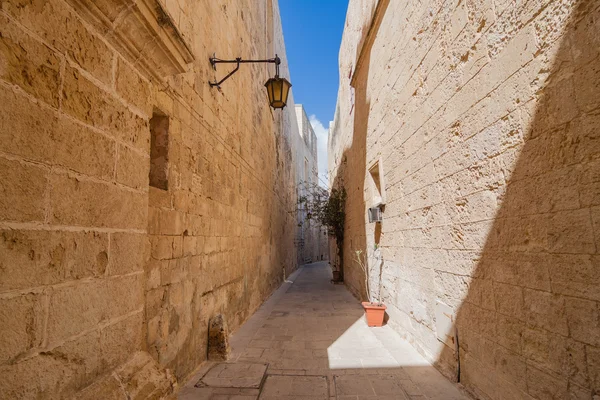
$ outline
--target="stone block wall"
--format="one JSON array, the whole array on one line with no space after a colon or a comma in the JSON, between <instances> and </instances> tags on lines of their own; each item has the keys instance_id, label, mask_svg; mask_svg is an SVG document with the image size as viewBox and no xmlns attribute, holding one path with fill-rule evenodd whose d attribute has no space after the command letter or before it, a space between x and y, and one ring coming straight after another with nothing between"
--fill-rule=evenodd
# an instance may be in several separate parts
<instances>
[{"instance_id":1,"label":"stone block wall","mask_svg":"<svg viewBox=\"0 0 600 400\"><path fill-rule=\"evenodd\" d=\"M207 321L220 312L234 331L296 266L294 243L295 172L290 136L297 131L293 105L282 112L269 109L263 84L275 71L265 64L247 65L222 85L222 91L210 88L207 81L224 76L229 68L220 66L214 72L207 59L214 53L220 58L266 58L278 53L286 63L277 2L178 1L134 0L92 2L84 0L8 0L0 2L0 338L0 398L107 398L111 395L148 398L167 395L206 358ZM168 118L166 190L150 186L151 144L151 119L157 115Z\"/></svg>"},{"instance_id":2,"label":"stone block wall","mask_svg":"<svg viewBox=\"0 0 600 400\"><path fill-rule=\"evenodd\" d=\"M297 191L299 196L309 196L314 193L315 185L323 185L319 182L318 171L317 139L309 119L304 108L301 104L296 104L296 117L298 124L299 136L297 137L296 168ZM298 225L296 242L299 243L298 260L300 264L315 262L322 259L327 261L328 257L328 247L323 245L322 235L324 230L316 220L307 217L307 211L302 209L302 204L298 214Z\"/></svg>"},{"instance_id":3,"label":"stone block wall","mask_svg":"<svg viewBox=\"0 0 600 400\"><path fill-rule=\"evenodd\" d=\"M524 2L494 1L390 1L368 2L351 0L340 55L340 85L337 115L330 141L331 182L346 185L348 196L345 247L346 283L358 294L364 297L363 276L353 259L353 250L366 249L371 266L374 298L379 286L390 315L389 323L448 376L459 381L481 399L591 399L600 394L600 302L599 146L598 111L600 107L600 3L593 1L544 0ZM373 204L373 179L369 169L378 162L382 164L386 197L382 224L368 224L365 210Z\"/></svg>"}]
</instances>

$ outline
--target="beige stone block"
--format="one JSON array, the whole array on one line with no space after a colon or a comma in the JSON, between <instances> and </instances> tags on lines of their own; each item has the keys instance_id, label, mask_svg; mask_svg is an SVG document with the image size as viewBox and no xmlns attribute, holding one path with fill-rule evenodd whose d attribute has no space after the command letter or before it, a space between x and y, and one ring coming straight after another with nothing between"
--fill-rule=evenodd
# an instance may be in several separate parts
<instances>
[{"instance_id":1,"label":"beige stone block","mask_svg":"<svg viewBox=\"0 0 600 400\"><path fill-rule=\"evenodd\" d=\"M68 225L94 226L120 228L146 229L147 224L147 194L139 192L135 192L120 188L114 184L84 180L65 174L55 174L50 177L50 197L51 213L50 218L53 223Z\"/></svg>"},{"instance_id":2,"label":"beige stone block","mask_svg":"<svg viewBox=\"0 0 600 400\"><path fill-rule=\"evenodd\" d=\"M184 298L184 284L183 280L176 283L169 287L169 292L168 290L169 298L169 304L178 308L183 304ZM182 263L177 263L181 266L182 266Z\"/></svg>"},{"instance_id":3,"label":"beige stone block","mask_svg":"<svg viewBox=\"0 0 600 400\"><path fill-rule=\"evenodd\" d=\"M569 395L571 399L584 400L591 398L593 398L594 394L594 392L588 388L580 386L574 383L570 383L568 389L568 395Z\"/></svg>"},{"instance_id":4,"label":"beige stone block","mask_svg":"<svg viewBox=\"0 0 600 400\"><path fill-rule=\"evenodd\" d=\"M488 249L492 249L498 246L496 237L494 235L495 222L492 220L472 223L456 225L449 227L437 227L429 229L432 231L436 230L444 235L442 236L428 238L430 244L427 246L433 248L437 247L446 249L459 249L476 251L484 246Z\"/></svg>"},{"instance_id":5,"label":"beige stone block","mask_svg":"<svg viewBox=\"0 0 600 400\"><path fill-rule=\"evenodd\" d=\"M148 264L146 270L147 270L146 281L146 290L154 289L160 286L160 270L157 266L159 264L152 260Z\"/></svg>"},{"instance_id":6,"label":"beige stone block","mask_svg":"<svg viewBox=\"0 0 600 400\"><path fill-rule=\"evenodd\" d=\"M203 268L203 256L200 255L196 256L189 257L189 272L190 276L198 276L200 275Z\"/></svg>"},{"instance_id":7,"label":"beige stone block","mask_svg":"<svg viewBox=\"0 0 600 400\"><path fill-rule=\"evenodd\" d=\"M522 353L524 357L532 362L543 366L546 365L549 359L549 347L550 341L553 336L553 334L544 329L527 327L523 329L522 339L521 339Z\"/></svg>"},{"instance_id":8,"label":"beige stone block","mask_svg":"<svg viewBox=\"0 0 600 400\"><path fill-rule=\"evenodd\" d=\"M158 337L160 326L160 316L155 316L149 320L147 324L147 336L146 340L148 344L153 344L159 342L159 335ZM153 356L157 356L156 352L156 348L152 348L150 351ZM155 346L150 346L153 347Z\"/></svg>"},{"instance_id":9,"label":"beige stone block","mask_svg":"<svg viewBox=\"0 0 600 400\"><path fill-rule=\"evenodd\" d=\"M171 199L171 194L167 191L156 188L152 186L149 186L149 204L154 207L168 208L172 208Z\"/></svg>"},{"instance_id":10,"label":"beige stone block","mask_svg":"<svg viewBox=\"0 0 600 400\"><path fill-rule=\"evenodd\" d=\"M110 260L108 271L109 275L120 275L143 270L148 260L150 252L149 253L150 244L146 234L124 233L111 233Z\"/></svg>"},{"instance_id":11,"label":"beige stone block","mask_svg":"<svg viewBox=\"0 0 600 400\"><path fill-rule=\"evenodd\" d=\"M159 314L163 304L167 305L166 304L166 289L163 287L158 287L158 288L146 291L145 302L145 307L146 313L149 318L153 317ZM168 262L162 262L158 269L162 273L163 269L168 268Z\"/></svg>"},{"instance_id":12,"label":"beige stone block","mask_svg":"<svg viewBox=\"0 0 600 400\"><path fill-rule=\"evenodd\" d=\"M493 379L493 370L467 354L462 355L460 360L461 364L461 383L481 397L485 396L490 397L491 395L497 388Z\"/></svg>"},{"instance_id":13,"label":"beige stone block","mask_svg":"<svg viewBox=\"0 0 600 400\"><path fill-rule=\"evenodd\" d=\"M599 207L595 207L591 208L590 212L591 212L593 228L594 229L595 239L596 253L600 253L600 205Z\"/></svg>"},{"instance_id":14,"label":"beige stone block","mask_svg":"<svg viewBox=\"0 0 600 400\"><path fill-rule=\"evenodd\" d=\"M589 372L590 378L590 387L597 391L600 389L600 348L593 346L586 346L587 368Z\"/></svg>"},{"instance_id":15,"label":"beige stone block","mask_svg":"<svg viewBox=\"0 0 600 400\"><path fill-rule=\"evenodd\" d=\"M100 340L102 360L105 364L107 369L115 368L124 362L133 354L142 347L143 312L141 312L102 329L100 333Z\"/></svg>"},{"instance_id":16,"label":"beige stone block","mask_svg":"<svg viewBox=\"0 0 600 400\"><path fill-rule=\"evenodd\" d=\"M29 36L3 15L0 15L0 26L2 26L2 36L0 40L0 78L19 87L29 94L55 108L59 106L59 93L61 58L48 47Z\"/></svg>"},{"instance_id":17,"label":"beige stone block","mask_svg":"<svg viewBox=\"0 0 600 400\"><path fill-rule=\"evenodd\" d=\"M527 328L524 332L522 341L523 347L523 355L528 359L528 363L540 369L554 372L556 374L568 377L572 382L576 382L587 387L589 383L585 359L586 359L584 345L574 340L539 329Z\"/></svg>"},{"instance_id":18,"label":"beige stone block","mask_svg":"<svg viewBox=\"0 0 600 400\"><path fill-rule=\"evenodd\" d=\"M51 296L48 321L48 339L51 343L68 338L89 329L95 328L100 322L109 320L131 312L143 306L143 284L141 275L90 281L54 290Z\"/></svg>"},{"instance_id":19,"label":"beige stone block","mask_svg":"<svg viewBox=\"0 0 600 400\"><path fill-rule=\"evenodd\" d=\"M472 330L483 337L496 337L498 334L498 327L496 319L496 312L484 309L467 302L464 302L457 316L457 326L460 332L467 330Z\"/></svg>"},{"instance_id":20,"label":"beige stone block","mask_svg":"<svg viewBox=\"0 0 600 400\"><path fill-rule=\"evenodd\" d=\"M41 356L62 359L63 363L63 367L67 372L67 378L61 383L62 389L62 397L66 397L82 388L91 384L96 377L107 370L101 359L101 343L99 331L95 330L73 340L68 341L55 348L41 353ZM46 373L42 369L39 373Z\"/></svg>"},{"instance_id":21,"label":"beige stone block","mask_svg":"<svg viewBox=\"0 0 600 400\"><path fill-rule=\"evenodd\" d=\"M150 160L147 155L142 154L127 147L119 145L118 152L116 172L116 180L118 182L136 189L145 190L149 185L149 174Z\"/></svg>"},{"instance_id":22,"label":"beige stone block","mask_svg":"<svg viewBox=\"0 0 600 400\"><path fill-rule=\"evenodd\" d=\"M178 190L173 193L173 207L177 210L181 212L189 212L191 203L190 198L190 192L186 190Z\"/></svg>"},{"instance_id":23,"label":"beige stone block","mask_svg":"<svg viewBox=\"0 0 600 400\"><path fill-rule=\"evenodd\" d=\"M532 254L524 253L502 253L495 259L491 260L490 267L492 276L495 281L513 285L527 287L546 291L550 291L551 287L549 269L548 265L551 264L551 256L536 254ZM492 258L488 256L486 258Z\"/></svg>"},{"instance_id":24,"label":"beige stone block","mask_svg":"<svg viewBox=\"0 0 600 400\"><path fill-rule=\"evenodd\" d=\"M140 109L149 117L152 115L152 103L150 83L143 79L129 64L119 57L117 62L116 85L117 93L129 103Z\"/></svg>"},{"instance_id":25,"label":"beige stone block","mask_svg":"<svg viewBox=\"0 0 600 400\"><path fill-rule=\"evenodd\" d=\"M183 257L183 244L184 236L176 236L172 238L173 248L173 258L179 258Z\"/></svg>"},{"instance_id":26,"label":"beige stone block","mask_svg":"<svg viewBox=\"0 0 600 400\"><path fill-rule=\"evenodd\" d=\"M586 173L585 168L593 167L597 160L595 156L598 154L597 141L600 134L598 133L597 126L600 121L600 115L592 113L590 114L584 114L570 122L566 127L562 135L554 135L554 143L552 143L553 152L550 162L559 166L573 164L572 169L571 178L576 175L583 178ZM563 182L561 186L571 186L567 183Z\"/></svg>"},{"instance_id":27,"label":"beige stone block","mask_svg":"<svg viewBox=\"0 0 600 400\"><path fill-rule=\"evenodd\" d=\"M586 208L577 211L557 213L552 216L549 221L548 236L549 248L551 252L564 253L583 253L592 254L596 252L596 246L594 240L594 232L589 212Z\"/></svg>"},{"instance_id":28,"label":"beige stone block","mask_svg":"<svg viewBox=\"0 0 600 400\"><path fill-rule=\"evenodd\" d=\"M43 221L45 216L45 200L44 198L47 186L47 172L40 168L10 160L0 158L0 219L3 220L24 222L33 221Z\"/></svg>"},{"instance_id":29,"label":"beige stone block","mask_svg":"<svg viewBox=\"0 0 600 400\"><path fill-rule=\"evenodd\" d=\"M511 183L505 197L507 209L506 216L512 216L554 212L565 210L574 210L580 208L578 184L576 177L581 174L580 167L576 166L567 167L541 175ZM561 151L565 151L565 146L561 146Z\"/></svg>"},{"instance_id":30,"label":"beige stone block","mask_svg":"<svg viewBox=\"0 0 600 400\"><path fill-rule=\"evenodd\" d=\"M528 289L524 289L523 292L525 315L526 320L530 325L537 326L562 335L567 336L569 332L567 325L567 314L565 310L565 300L562 296L551 293ZM552 315L552 319L547 317Z\"/></svg>"},{"instance_id":31,"label":"beige stone block","mask_svg":"<svg viewBox=\"0 0 600 400\"><path fill-rule=\"evenodd\" d=\"M155 99L156 97L156 106L164 113L168 115L173 115L173 106L174 100L169 94L162 90L156 90Z\"/></svg>"},{"instance_id":32,"label":"beige stone block","mask_svg":"<svg viewBox=\"0 0 600 400\"><path fill-rule=\"evenodd\" d=\"M0 281L0 290L13 290L52 284L89 277L96 277L104 275L108 262L108 234L93 232L36 231L16 230L1 230L0 235L0 265L5 266Z\"/></svg>"},{"instance_id":33,"label":"beige stone block","mask_svg":"<svg viewBox=\"0 0 600 400\"><path fill-rule=\"evenodd\" d=\"M587 354L584 343L569 339L563 341L561 337L560 343L555 346L551 346L551 354L553 359L558 360L562 368L561 372L566 375L567 375L570 381L587 388L590 388L590 375L587 366L586 366Z\"/></svg>"},{"instance_id":34,"label":"beige stone block","mask_svg":"<svg viewBox=\"0 0 600 400\"><path fill-rule=\"evenodd\" d=\"M600 161L584 164L580 176L580 199L582 207L596 206L600 205Z\"/></svg>"},{"instance_id":35,"label":"beige stone block","mask_svg":"<svg viewBox=\"0 0 600 400\"><path fill-rule=\"evenodd\" d=\"M590 300L600 301L600 292L597 287L600 286L600 271L597 267L600 263L600 257L595 255L554 255L548 259L549 270L552 281L552 292L569 296L586 298Z\"/></svg>"},{"instance_id":36,"label":"beige stone block","mask_svg":"<svg viewBox=\"0 0 600 400\"><path fill-rule=\"evenodd\" d=\"M108 132L113 136L149 154L150 138L150 132L148 126L148 121L135 114L108 93L96 86L75 69L67 67L62 92L62 108L64 112L85 123Z\"/></svg>"},{"instance_id":37,"label":"beige stone block","mask_svg":"<svg viewBox=\"0 0 600 400\"><path fill-rule=\"evenodd\" d=\"M165 210L158 210L159 218L159 229L161 234L168 235L181 235L184 229L183 226L183 214L177 211Z\"/></svg>"},{"instance_id":38,"label":"beige stone block","mask_svg":"<svg viewBox=\"0 0 600 400\"><path fill-rule=\"evenodd\" d=\"M113 52L100 38L90 32L79 19L74 10L61 1L47 1L40 5L27 1L9 0L3 3L3 9L5 9L23 25L41 37L59 51L67 55L69 59L80 65L84 69L105 83L110 83L112 79L112 70Z\"/></svg>"},{"instance_id":39,"label":"beige stone block","mask_svg":"<svg viewBox=\"0 0 600 400\"><path fill-rule=\"evenodd\" d=\"M505 316L497 313L497 325L499 334L496 338L498 344L506 348L514 350L517 354L522 354L522 339L526 326L523 322L511 316Z\"/></svg>"},{"instance_id":40,"label":"beige stone block","mask_svg":"<svg viewBox=\"0 0 600 400\"><path fill-rule=\"evenodd\" d=\"M159 260L169 259L173 258L173 236L151 236L151 246L152 258Z\"/></svg>"},{"instance_id":41,"label":"beige stone block","mask_svg":"<svg viewBox=\"0 0 600 400\"><path fill-rule=\"evenodd\" d=\"M523 288L516 286L498 283L496 281L493 286L494 288L494 294L496 309L501 314L522 320L524 320L525 316L526 302L525 304L524 297Z\"/></svg>"},{"instance_id":42,"label":"beige stone block","mask_svg":"<svg viewBox=\"0 0 600 400\"><path fill-rule=\"evenodd\" d=\"M443 273L437 271L433 277L427 277L428 275L419 274L417 269L407 268L402 275L406 275L402 278L409 280L410 284L419 287L424 286L429 282L434 282L436 294L436 297L449 306L455 309L459 307L462 301L467 295L469 291L469 286L470 280L466 277ZM426 280L421 280L421 277L430 278ZM411 277L412 273L416 276ZM429 272L432 270L427 270L425 271ZM416 269L417 274L414 273Z\"/></svg>"},{"instance_id":43,"label":"beige stone block","mask_svg":"<svg viewBox=\"0 0 600 400\"><path fill-rule=\"evenodd\" d=\"M113 375L107 375L100 378L77 394L77 398L81 400L95 400L99 399L112 400L121 400L126 398L126 392L122 389L121 384Z\"/></svg>"},{"instance_id":44,"label":"beige stone block","mask_svg":"<svg viewBox=\"0 0 600 400\"><path fill-rule=\"evenodd\" d=\"M472 278L469 286L468 297L468 301L469 301L483 308L491 310L495 310L494 284L491 279L486 279Z\"/></svg>"},{"instance_id":45,"label":"beige stone block","mask_svg":"<svg viewBox=\"0 0 600 400\"><path fill-rule=\"evenodd\" d=\"M574 72L573 79L574 85L577 89L574 94L577 106L582 110L589 111L596 109L600 103L597 95L597 91L600 86L600 70L595 62L590 62L589 64L583 65Z\"/></svg>"},{"instance_id":46,"label":"beige stone block","mask_svg":"<svg viewBox=\"0 0 600 400\"><path fill-rule=\"evenodd\" d=\"M209 236L205 238L204 253L209 254L216 252L219 250L219 238L211 236Z\"/></svg>"},{"instance_id":47,"label":"beige stone block","mask_svg":"<svg viewBox=\"0 0 600 400\"><path fill-rule=\"evenodd\" d=\"M173 259L161 265L161 285L167 285L180 282L186 278L187 274L186 268L187 264L186 259Z\"/></svg>"},{"instance_id":48,"label":"beige stone block","mask_svg":"<svg viewBox=\"0 0 600 400\"><path fill-rule=\"evenodd\" d=\"M545 372L528 364L527 369L527 383L528 385L527 392L535 398L562 399L567 398L567 392L568 384L567 380L557 375Z\"/></svg>"},{"instance_id":49,"label":"beige stone block","mask_svg":"<svg viewBox=\"0 0 600 400\"><path fill-rule=\"evenodd\" d=\"M543 93L544 95L541 100L541 112L543 116L540 121L535 123L542 123L548 129L552 129L571 121L574 120L579 112L578 102L574 101L577 97L582 98L575 93L582 93L581 87L576 87L574 84L575 79L563 79L553 85L545 87ZM582 99L581 104L586 102ZM570 99L570 101L565 101L565 99Z\"/></svg>"},{"instance_id":50,"label":"beige stone block","mask_svg":"<svg viewBox=\"0 0 600 400\"><path fill-rule=\"evenodd\" d=\"M0 111L0 148L4 152L23 157L29 160L65 167L81 173L105 179L113 177L114 171L115 146L114 141L107 137L57 115L55 112L30 101L23 96L12 92L4 88L0 88L0 103L4 104Z\"/></svg>"},{"instance_id":51,"label":"beige stone block","mask_svg":"<svg viewBox=\"0 0 600 400\"><path fill-rule=\"evenodd\" d=\"M527 367L524 359L517 354L501 346L497 346L494 350L494 366L498 375L497 378L501 378L512 383L521 390L526 391L527 387L526 373Z\"/></svg>"},{"instance_id":52,"label":"beige stone block","mask_svg":"<svg viewBox=\"0 0 600 400\"><path fill-rule=\"evenodd\" d=\"M183 256L190 256L198 254L197 251L197 237L193 236L184 236L183 239Z\"/></svg>"},{"instance_id":53,"label":"beige stone block","mask_svg":"<svg viewBox=\"0 0 600 400\"><path fill-rule=\"evenodd\" d=\"M156 235L160 234L160 211L157 207L148 206L148 219L147 230L148 234L152 235Z\"/></svg>"},{"instance_id":54,"label":"beige stone block","mask_svg":"<svg viewBox=\"0 0 600 400\"><path fill-rule=\"evenodd\" d=\"M40 355L15 364L6 364L0 366L0 375L4 378L0 380L0 397L4 399L47 398L57 397L60 398L65 386L72 380L75 373L69 366L68 361L60 357L46 356ZM65 393L64 397L68 397L71 393Z\"/></svg>"},{"instance_id":55,"label":"beige stone block","mask_svg":"<svg viewBox=\"0 0 600 400\"><path fill-rule=\"evenodd\" d=\"M538 252L545 251L548 247L549 235L548 231L549 219L546 215L527 216L526 217L510 218L495 223L495 227L499 229L498 238L498 247L503 250L519 252Z\"/></svg>"},{"instance_id":56,"label":"beige stone block","mask_svg":"<svg viewBox=\"0 0 600 400\"><path fill-rule=\"evenodd\" d=\"M578 341L598 347L600 347L600 313L597 302L574 298L566 298L566 311L570 336Z\"/></svg>"},{"instance_id":57,"label":"beige stone block","mask_svg":"<svg viewBox=\"0 0 600 400\"><path fill-rule=\"evenodd\" d=\"M100 344L98 331L93 331L74 340L65 342L58 347L45 350L37 355L17 363L0 367L2 376L6 378L0 382L0 395L4 398L70 398L79 390L89 385L99 375L105 372L100 360Z\"/></svg>"},{"instance_id":58,"label":"beige stone block","mask_svg":"<svg viewBox=\"0 0 600 400\"><path fill-rule=\"evenodd\" d=\"M123 366L116 371L120 381L124 383L123 386L127 394L127 398L139 400L148 398L157 399L163 398L172 393L176 382L173 376L161 368L158 364L148 353L142 352L138 352L133 355Z\"/></svg>"},{"instance_id":59,"label":"beige stone block","mask_svg":"<svg viewBox=\"0 0 600 400\"><path fill-rule=\"evenodd\" d=\"M44 311L43 306L44 298L40 295L29 294L0 300L0 335L3 339L0 348L0 363L5 363L9 362L28 350L40 346L44 335L43 328Z\"/></svg>"}]
</instances>

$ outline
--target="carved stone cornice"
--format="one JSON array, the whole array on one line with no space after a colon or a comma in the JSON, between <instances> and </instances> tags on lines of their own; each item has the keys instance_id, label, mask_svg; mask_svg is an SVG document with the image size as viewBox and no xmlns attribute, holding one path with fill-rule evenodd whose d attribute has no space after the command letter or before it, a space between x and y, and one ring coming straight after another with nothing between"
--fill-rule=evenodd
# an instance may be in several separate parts
<instances>
[{"instance_id":1,"label":"carved stone cornice","mask_svg":"<svg viewBox=\"0 0 600 400\"><path fill-rule=\"evenodd\" d=\"M67 0L75 9L83 19L95 27L102 35L110 43L126 58L133 63L143 73L149 78L156 78L161 80L168 76L185 72L188 64L195 60L192 52L168 14L158 0Z\"/></svg>"}]
</instances>

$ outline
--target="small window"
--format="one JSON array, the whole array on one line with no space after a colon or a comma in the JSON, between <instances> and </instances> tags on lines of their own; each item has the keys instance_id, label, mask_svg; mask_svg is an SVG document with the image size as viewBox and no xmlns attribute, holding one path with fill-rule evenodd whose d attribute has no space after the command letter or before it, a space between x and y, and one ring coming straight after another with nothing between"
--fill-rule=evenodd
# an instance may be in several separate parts
<instances>
[{"instance_id":1,"label":"small window","mask_svg":"<svg viewBox=\"0 0 600 400\"><path fill-rule=\"evenodd\" d=\"M369 168L369 176L371 177L372 199L372 205L377 206L385 204L385 189L383 172L382 163L378 160L374 165Z\"/></svg>"},{"instance_id":2,"label":"small window","mask_svg":"<svg viewBox=\"0 0 600 400\"><path fill-rule=\"evenodd\" d=\"M168 190L168 168L169 154L168 150L169 142L168 138L169 122L169 117L156 109L150 121L151 145L150 160L151 160L149 180L151 186L164 190Z\"/></svg>"}]
</instances>

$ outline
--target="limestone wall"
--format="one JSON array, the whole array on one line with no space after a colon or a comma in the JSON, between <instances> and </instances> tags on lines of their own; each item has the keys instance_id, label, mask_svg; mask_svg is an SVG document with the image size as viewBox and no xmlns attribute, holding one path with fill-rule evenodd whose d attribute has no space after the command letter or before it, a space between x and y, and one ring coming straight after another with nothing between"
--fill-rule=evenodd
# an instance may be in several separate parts
<instances>
[{"instance_id":1,"label":"limestone wall","mask_svg":"<svg viewBox=\"0 0 600 400\"><path fill-rule=\"evenodd\" d=\"M377 297L379 266L382 278L381 293L390 315L390 324L448 376L461 382L481 399L591 398L600 392L600 245L599 158L598 121L600 72L600 7L599 2L546 0L523 2L491 1L387 1L371 2L352 0L349 7L340 56L340 83L338 106L330 140L330 181L348 188L345 248L345 278L349 287L364 298L363 276L353 259L353 250L366 249L372 270L372 297ZM378 162L382 166L385 203L383 224L368 224L366 210L375 203L371 167Z\"/></svg>"},{"instance_id":2,"label":"limestone wall","mask_svg":"<svg viewBox=\"0 0 600 400\"><path fill-rule=\"evenodd\" d=\"M296 157L296 176L299 196L310 196L314 191L315 185L320 185L318 178L318 164L317 139L305 110L301 104L296 104L296 116L298 123L298 129L299 133ZM298 262L302 264L312 262L323 259L328 259L328 252L321 239L322 231L321 227L315 219L308 218L307 211L301 206L298 213L298 224L297 243L299 243L298 250Z\"/></svg>"},{"instance_id":3,"label":"limestone wall","mask_svg":"<svg viewBox=\"0 0 600 400\"><path fill-rule=\"evenodd\" d=\"M0 398L108 398L113 395L146 398L167 395L206 358L207 322L213 315L223 312L231 330L235 330L297 265L294 243L295 216L288 211L295 208L295 160L290 138L298 134L292 98L283 112L270 109L263 83L275 73L272 65L245 65L218 90L207 82L225 76L231 67L220 65L214 72L207 59L214 53L221 58L269 58L277 52L286 64L277 3L269 0L252 2L125 0L114 1L60 0L41 1L7 0L0 3L0 333ZM166 191L149 185L150 164L163 171ZM166 118L169 134L152 138L157 119ZM156 144L166 146L166 153L150 150ZM285 66L281 74L290 79Z\"/></svg>"}]
</instances>

